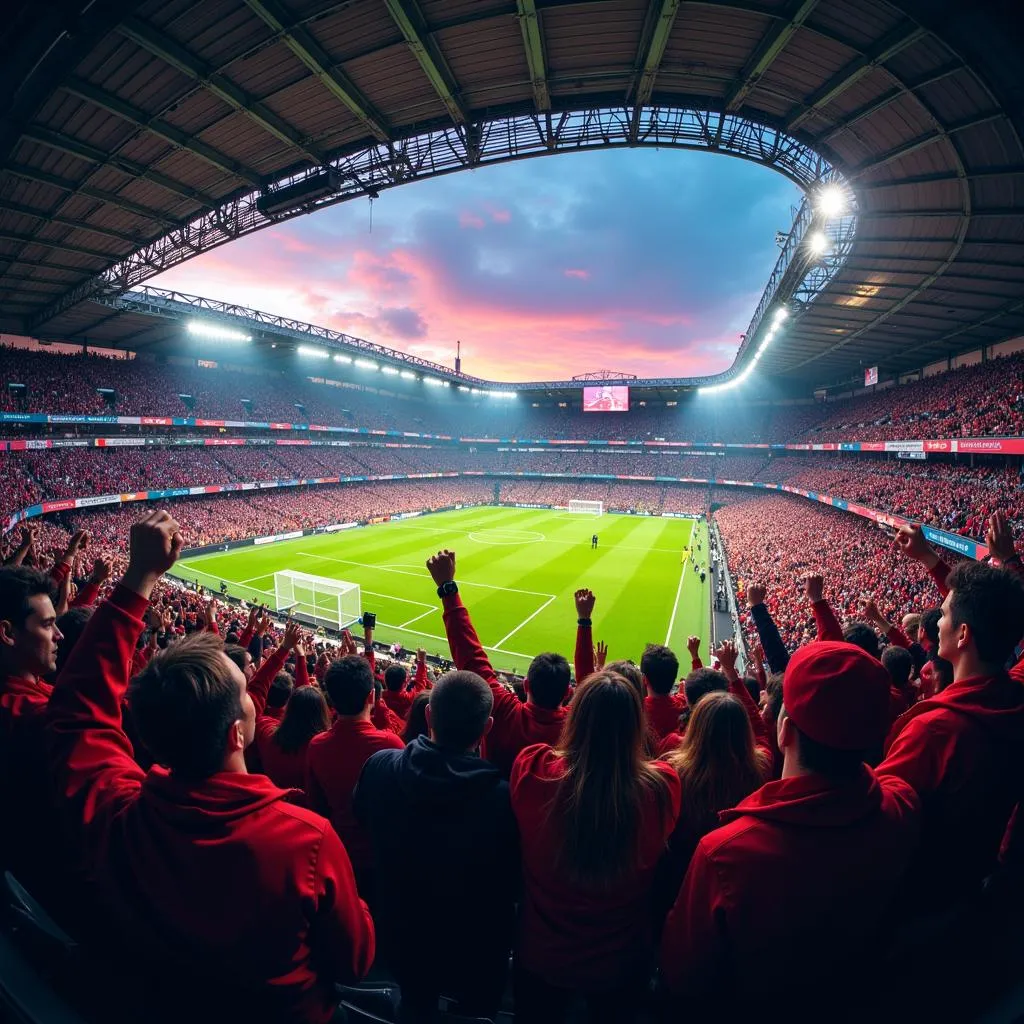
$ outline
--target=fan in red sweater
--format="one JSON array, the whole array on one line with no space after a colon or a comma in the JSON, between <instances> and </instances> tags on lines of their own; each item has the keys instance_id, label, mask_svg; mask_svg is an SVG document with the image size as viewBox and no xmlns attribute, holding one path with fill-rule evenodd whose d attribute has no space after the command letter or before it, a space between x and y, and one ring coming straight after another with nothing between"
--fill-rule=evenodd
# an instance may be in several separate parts
<instances>
[{"instance_id":1,"label":"fan in red sweater","mask_svg":"<svg viewBox=\"0 0 1024 1024\"><path fill-rule=\"evenodd\" d=\"M1024 797L1024 659L1008 675L1004 668L1024 630L1024 588L1017 573L1009 570L1020 564L1010 534L1000 516L989 535L989 548L1008 568L965 562L949 572L938 630L938 655L953 665L953 682L936 696L918 702L893 725L879 773L903 778L917 789L923 803L924 829L921 852L910 880L912 903L935 905L978 895L982 881L996 868L1002 840L1015 807ZM909 537L910 556L929 565L923 537Z\"/></svg>"},{"instance_id":2,"label":"fan in red sweater","mask_svg":"<svg viewBox=\"0 0 1024 1024\"><path fill-rule=\"evenodd\" d=\"M153 511L132 528L128 570L109 600L99 606L58 680L50 701L48 731L51 767L120 940L120 949L103 951L127 978L140 971L147 978L148 996L187 1015L201 1005L205 1016L229 1012L254 1021L328 1021L337 1009L333 983L362 978L374 958L374 930L368 911L358 896L349 858L326 819L286 802L287 794L262 776L247 774L243 756L270 683L298 633L289 627L284 648L267 658L272 670L253 677L251 691L216 635L205 631L177 642L153 657L131 686L130 703L139 732L161 766L144 773L135 762L121 723L121 702L127 688L131 658L154 585L175 561L183 544L178 525L167 512Z\"/></svg>"},{"instance_id":3,"label":"fan in red sweater","mask_svg":"<svg viewBox=\"0 0 1024 1024\"><path fill-rule=\"evenodd\" d=\"M407 718L409 711L416 696L427 688L428 678L425 650L420 648L417 652L416 669L412 687L407 689L408 676L405 667L395 662L387 668L384 674L384 689L382 697L387 706L403 721Z\"/></svg>"},{"instance_id":4,"label":"fan in red sweater","mask_svg":"<svg viewBox=\"0 0 1024 1024\"><path fill-rule=\"evenodd\" d=\"M462 603L455 580L455 552L445 549L429 559L427 565L443 603L443 617L453 661L458 669L478 673L488 684L494 697L493 717L495 724L485 740L483 755L507 777L517 756L525 747L538 743L557 744L566 716L566 709L562 706L569 689L571 679L568 661L560 654L546 653L536 656L529 667L525 682L527 701L523 703L500 683L479 640L467 610Z\"/></svg>"},{"instance_id":5,"label":"fan in red sweater","mask_svg":"<svg viewBox=\"0 0 1024 1024\"><path fill-rule=\"evenodd\" d=\"M305 787L310 806L329 818L343 841L358 874L369 884L373 865L370 837L353 813L353 793L363 766L370 756L380 750L404 748L404 742L394 732L377 728L370 719L375 701L374 675L369 660L355 655L348 655L333 662L326 673L325 686L337 718L330 730L315 737L309 744Z\"/></svg>"},{"instance_id":6,"label":"fan in red sweater","mask_svg":"<svg viewBox=\"0 0 1024 1024\"><path fill-rule=\"evenodd\" d=\"M842 999L867 982L862 951L881 928L918 843L920 805L912 788L901 780L877 776L863 761L863 751L877 745L888 724L890 680L879 663L850 643L823 641L807 645L791 657L785 674L777 737L785 758L782 779L767 784L720 817L723 825L701 838L664 929L660 962L663 980L688 1017L730 1019L763 1007L763 979L749 966L771 958L801 965L802 1000L828 995L833 984ZM829 1003L821 1003L820 1016L830 1017Z\"/></svg>"}]
</instances>

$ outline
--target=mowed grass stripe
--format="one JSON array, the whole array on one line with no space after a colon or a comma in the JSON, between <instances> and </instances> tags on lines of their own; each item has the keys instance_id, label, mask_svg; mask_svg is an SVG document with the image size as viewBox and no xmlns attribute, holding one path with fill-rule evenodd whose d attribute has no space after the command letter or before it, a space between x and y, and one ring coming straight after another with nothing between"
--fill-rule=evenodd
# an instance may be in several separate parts
<instances>
[{"instance_id":1,"label":"mowed grass stripe","mask_svg":"<svg viewBox=\"0 0 1024 1024\"><path fill-rule=\"evenodd\" d=\"M585 585L596 592L595 637L609 643L611 656L638 659L646 642L664 640L679 578L681 551L690 544L691 521L631 516L573 517L554 511L485 507L461 510L204 556L181 563L180 575L201 571L203 584L215 590L220 580L250 582L248 588L229 581L230 592L252 599L262 599L253 587L272 592L272 572L293 569L359 584L363 591L363 609L378 613L377 638L383 641L399 640L407 647L425 646L429 653L448 656L441 612L424 561L435 551L449 547L457 552L457 577L482 643L492 649L512 632L500 651L490 651L496 669L524 671L533 653L553 649L572 659L575 637L574 590ZM697 575L690 572L680 598L672 644L685 665L685 637L695 631L706 637L708 614ZM595 531L600 537L599 549L591 552L589 539ZM532 535L543 535L543 543L530 540Z\"/></svg>"}]
</instances>

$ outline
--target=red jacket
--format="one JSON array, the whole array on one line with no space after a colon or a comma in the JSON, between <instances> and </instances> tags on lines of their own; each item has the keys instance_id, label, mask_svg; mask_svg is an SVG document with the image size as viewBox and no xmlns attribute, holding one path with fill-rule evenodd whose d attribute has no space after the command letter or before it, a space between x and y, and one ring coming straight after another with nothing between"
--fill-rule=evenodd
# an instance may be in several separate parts
<instances>
[{"instance_id":1,"label":"red jacket","mask_svg":"<svg viewBox=\"0 0 1024 1024\"><path fill-rule=\"evenodd\" d=\"M725 992L738 1002L764 1003L764 978L752 965L768 962L798 963L801 977L813 981L848 970L850 985L859 984L866 943L881 926L919 840L919 801L910 786L895 778L879 778L867 767L849 784L833 784L820 776L802 776L768 783L730 811L721 813L722 826L701 838L662 936L661 969L667 988L699 1006L710 1000L721 1012Z\"/></svg>"},{"instance_id":2,"label":"red jacket","mask_svg":"<svg viewBox=\"0 0 1024 1024\"><path fill-rule=\"evenodd\" d=\"M996 865L1001 841L1016 804L1024 797L1024 667L1019 663L1009 675L958 680L936 696L917 703L895 723L888 739L885 758L877 772L907 780L920 795L925 819L919 860L913 872L913 884L931 902L940 894L949 901L975 890Z\"/></svg>"},{"instance_id":3,"label":"red jacket","mask_svg":"<svg viewBox=\"0 0 1024 1024\"><path fill-rule=\"evenodd\" d=\"M428 681L427 667L425 662L417 664L412 687L398 691L389 690L385 688L382 695L388 707L401 719L406 720L415 697L426 689Z\"/></svg>"},{"instance_id":4,"label":"red jacket","mask_svg":"<svg viewBox=\"0 0 1024 1024\"><path fill-rule=\"evenodd\" d=\"M555 784L564 774L562 762L548 745L539 744L523 750L515 762L510 783L512 807L521 835L524 890L520 919L519 961L525 969L558 986L583 991L612 987L650 955L651 933L650 900L655 870L679 812L680 786L677 774L663 762L650 762L666 782L667 806L661 814L653 794L643 810L636 870L611 889L585 889L570 881L558 867L558 816L549 812L559 787Z\"/></svg>"},{"instance_id":5,"label":"red jacket","mask_svg":"<svg viewBox=\"0 0 1024 1024\"><path fill-rule=\"evenodd\" d=\"M308 749L305 788L310 807L328 817L344 843L353 864L360 869L372 866L372 852L369 836L355 818L352 806L352 795L366 760L379 750L404 748L404 742L394 732L378 729L371 721L339 717L328 731L313 738Z\"/></svg>"},{"instance_id":6,"label":"red jacket","mask_svg":"<svg viewBox=\"0 0 1024 1024\"><path fill-rule=\"evenodd\" d=\"M260 763L264 774L277 786L283 789L304 789L306 776L307 755L309 740L295 752L285 752L272 738L281 724L275 719L265 715L257 718L255 743L259 752Z\"/></svg>"},{"instance_id":7,"label":"red jacket","mask_svg":"<svg viewBox=\"0 0 1024 1024\"><path fill-rule=\"evenodd\" d=\"M148 602L122 585L98 608L60 676L49 706L50 763L124 947L110 953L112 966L133 958L157 967L172 996L185 979L204 974L203 1000L223 1001L248 1020L328 1021L337 1005L332 983L362 978L374 958L374 929L368 910L358 896L349 858L327 820L286 802L287 794L262 776L222 771L200 782L185 782L157 766L146 775L135 763L121 725L121 701L128 685L128 669Z\"/></svg>"},{"instance_id":8,"label":"red jacket","mask_svg":"<svg viewBox=\"0 0 1024 1024\"><path fill-rule=\"evenodd\" d=\"M483 745L482 755L497 767L505 777L509 776L517 756L526 747L540 743L557 745L568 710L563 707L547 710L530 701L525 704L501 685L486 655L459 595L455 594L443 598L445 627L454 663L458 669L476 672L489 684L494 700L492 713L494 724Z\"/></svg>"},{"instance_id":9,"label":"red jacket","mask_svg":"<svg viewBox=\"0 0 1024 1024\"><path fill-rule=\"evenodd\" d=\"M644 709L647 722L649 727L660 741L671 733L680 731L680 714L686 706L685 696L681 694L673 694L665 695L651 693L646 696L644 702Z\"/></svg>"}]
</instances>

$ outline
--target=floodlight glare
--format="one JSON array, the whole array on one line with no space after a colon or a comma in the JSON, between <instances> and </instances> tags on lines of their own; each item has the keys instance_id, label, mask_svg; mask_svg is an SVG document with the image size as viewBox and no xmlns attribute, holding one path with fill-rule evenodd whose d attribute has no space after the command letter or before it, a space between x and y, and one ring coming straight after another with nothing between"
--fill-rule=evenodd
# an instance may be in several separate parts
<instances>
[{"instance_id":1,"label":"floodlight glare","mask_svg":"<svg viewBox=\"0 0 1024 1024\"><path fill-rule=\"evenodd\" d=\"M372 360L364 359L355 359L355 366L369 370L378 370L379 368L378 364Z\"/></svg>"},{"instance_id":2,"label":"floodlight glare","mask_svg":"<svg viewBox=\"0 0 1024 1024\"><path fill-rule=\"evenodd\" d=\"M815 198L815 209L821 215L830 219L841 217L848 212L850 204L849 197L844 189L838 185L833 183L822 187Z\"/></svg>"},{"instance_id":3,"label":"floodlight glare","mask_svg":"<svg viewBox=\"0 0 1024 1024\"><path fill-rule=\"evenodd\" d=\"M381 372L386 375L393 376L398 376L400 372L398 369L391 366L381 366Z\"/></svg>"},{"instance_id":4,"label":"floodlight glare","mask_svg":"<svg viewBox=\"0 0 1024 1024\"><path fill-rule=\"evenodd\" d=\"M810 234L807 238L806 243L809 251L815 256L823 256L828 250L830 244L828 238L823 232L818 231Z\"/></svg>"},{"instance_id":5,"label":"floodlight glare","mask_svg":"<svg viewBox=\"0 0 1024 1024\"><path fill-rule=\"evenodd\" d=\"M187 325L187 332L195 336L225 341L242 342L248 342L252 341L252 336L241 331L212 324L196 321L190 321Z\"/></svg>"},{"instance_id":6,"label":"floodlight glare","mask_svg":"<svg viewBox=\"0 0 1024 1024\"><path fill-rule=\"evenodd\" d=\"M352 357L346 355L340 354L335 354L332 359L336 362L346 364L351 364L353 361Z\"/></svg>"},{"instance_id":7,"label":"floodlight glare","mask_svg":"<svg viewBox=\"0 0 1024 1024\"><path fill-rule=\"evenodd\" d=\"M416 374L411 371L405 370L400 371L400 375L403 379L412 380L416 379Z\"/></svg>"},{"instance_id":8,"label":"floodlight glare","mask_svg":"<svg viewBox=\"0 0 1024 1024\"><path fill-rule=\"evenodd\" d=\"M789 314L787 308L782 306L775 310L774 315L774 320L778 323L780 323L786 319Z\"/></svg>"},{"instance_id":9,"label":"floodlight glare","mask_svg":"<svg viewBox=\"0 0 1024 1024\"><path fill-rule=\"evenodd\" d=\"M330 357L330 353L323 349L311 346L303 345L299 345L297 351L299 355L317 358L325 359Z\"/></svg>"},{"instance_id":10,"label":"floodlight glare","mask_svg":"<svg viewBox=\"0 0 1024 1024\"><path fill-rule=\"evenodd\" d=\"M445 382L442 381L436 378L428 377L423 378L425 384L433 387L437 387L444 386Z\"/></svg>"}]
</instances>

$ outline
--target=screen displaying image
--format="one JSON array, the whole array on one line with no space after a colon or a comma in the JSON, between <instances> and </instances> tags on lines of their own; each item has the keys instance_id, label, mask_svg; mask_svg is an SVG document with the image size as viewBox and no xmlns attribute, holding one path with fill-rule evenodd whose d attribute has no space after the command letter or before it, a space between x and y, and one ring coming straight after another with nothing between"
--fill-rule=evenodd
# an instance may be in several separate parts
<instances>
[{"instance_id":1,"label":"screen displaying image","mask_svg":"<svg viewBox=\"0 0 1024 1024\"><path fill-rule=\"evenodd\" d=\"M583 387L583 412L625 412L629 410L629 387L625 385L608 385L604 386Z\"/></svg>"}]
</instances>

